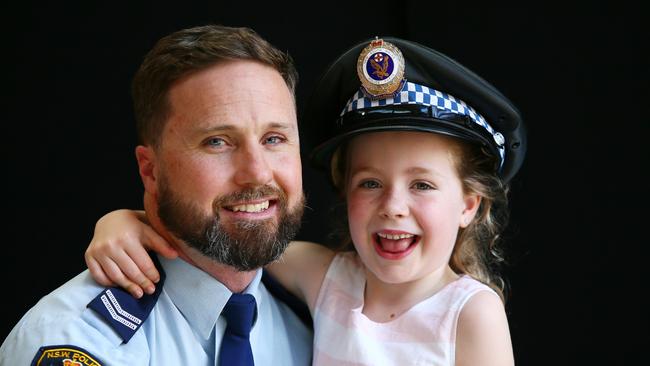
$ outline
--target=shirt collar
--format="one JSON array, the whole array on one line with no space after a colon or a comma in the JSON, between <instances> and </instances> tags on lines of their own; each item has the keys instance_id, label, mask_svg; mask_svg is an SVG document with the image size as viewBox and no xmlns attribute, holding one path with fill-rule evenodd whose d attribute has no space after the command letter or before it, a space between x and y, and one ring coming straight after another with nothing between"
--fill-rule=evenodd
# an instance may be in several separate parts
<instances>
[{"instance_id":1,"label":"shirt collar","mask_svg":"<svg viewBox=\"0 0 650 366\"><path fill-rule=\"evenodd\" d=\"M165 271L166 277L163 290L167 293L171 300L188 321L191 327L196 330L204 339L208 339L215 325L220 314L232 293L227 287L211 275L179 258L170 260L158 255L162 267ZM255 276L243 293L251 294L255 297L258 309L261 305L260 284L263 269L258 269Z\"/></svg>"}]
</instances>

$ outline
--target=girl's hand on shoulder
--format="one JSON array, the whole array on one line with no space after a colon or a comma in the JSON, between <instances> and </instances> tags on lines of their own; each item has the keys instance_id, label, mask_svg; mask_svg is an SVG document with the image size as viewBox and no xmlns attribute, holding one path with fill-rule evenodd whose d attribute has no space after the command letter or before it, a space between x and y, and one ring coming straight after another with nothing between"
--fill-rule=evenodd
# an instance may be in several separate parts
<instances>
[{"instance_id":1,"label":"girl's hand on shoulder","mask_svg":"<svg viewBox=\"0 0 650 366\"><path fill-rule=\"evenodd\" d=\"M159 235L148 225L144 211L135 211L123 209L110 212L99 219L95 227L94 235L85 253L85 260L92 276L99 284L106 286L120 286L137 298L142 297L144 293L151 294L155 291L155 284L160 280L160 275L146 249L150 249L170 259L177 257L178 253Z\"/></svg>"}]
</instances>

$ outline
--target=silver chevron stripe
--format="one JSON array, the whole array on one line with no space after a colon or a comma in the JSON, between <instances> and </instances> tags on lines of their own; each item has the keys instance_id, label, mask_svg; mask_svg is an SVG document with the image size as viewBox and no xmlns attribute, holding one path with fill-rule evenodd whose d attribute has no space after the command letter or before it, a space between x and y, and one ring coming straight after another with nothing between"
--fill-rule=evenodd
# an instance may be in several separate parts
<instances>
[{"instance_id":1,"label":"silver chevron stripe","mask_svg":"<svg viewBox=\"0 0 650 366\"><path fill-rule=\"evenodd\" d=\"M107 290L106 292L111 302L119 314L125 317L138 325L142 323L142 321L138 318L134 316L126 311L122 309L117 300L112 293L111 290Z\"/></svg>"},{"instance_id":2,"label":"silver chevron stripe","mask_svg":"<svg viewBox=\"0 0 650 366\"><path fill-rule=\"evenodd\" d=\"M118 315L106 296L107 295L101 295L101 300L113 319L134 330L136 330L137 326L131 322Z\"/></svg>"}]
</instances>

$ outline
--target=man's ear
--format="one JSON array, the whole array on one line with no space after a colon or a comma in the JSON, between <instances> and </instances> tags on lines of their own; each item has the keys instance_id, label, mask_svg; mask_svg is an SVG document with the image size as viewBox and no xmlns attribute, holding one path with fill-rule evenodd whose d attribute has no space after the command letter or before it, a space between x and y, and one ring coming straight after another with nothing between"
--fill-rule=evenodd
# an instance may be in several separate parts
<instances>
[{"instance_id":1,"label":"man's ear","mask_svg":"<svg viewBox=\"0 0 650 366\"><path fill-rule=\"evenodd\" d=\"M156 196L157 190L157 176L156 155L152 147L140 145L136 147L135 152L141 178L146 192L147 192Z\"/></svg>"},{"instance_id":2,"label":"man's ear","mask_svg":"<svg viewBox=\"0 0 650 366\"><path fill-rule=\"evenodd\" d=\"M474 218L480 206L481 200L481 196L474 194L467 194L464 198L465 207L461 214L460 225L461 228L464 228L468 226Z\"/></svg>"}]
</instances>

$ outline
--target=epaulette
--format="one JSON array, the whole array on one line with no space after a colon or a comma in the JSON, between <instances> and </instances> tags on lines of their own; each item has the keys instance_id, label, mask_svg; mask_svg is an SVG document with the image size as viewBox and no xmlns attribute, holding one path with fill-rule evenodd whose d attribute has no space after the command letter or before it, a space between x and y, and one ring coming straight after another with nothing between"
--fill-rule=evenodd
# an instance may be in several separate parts
<instances>
[{"instance_id":1,"label":"epaulette","mask_svg":"<svg viewBox=\"0 0 650 366\"><path fill-rule=\"evenodd\" d=\"M163 288L165 278L165 274L155 254L151 258L160 274L160 280L156 285L156 289L154 293L149 295L146 294L139 299L135 298L122 288L114 287L107 288L91 301L87 306L95 311L106 320L111 327L117 332L122 339L126 344L142 325L153 309Z\"/></svg>"}]
</instances>

